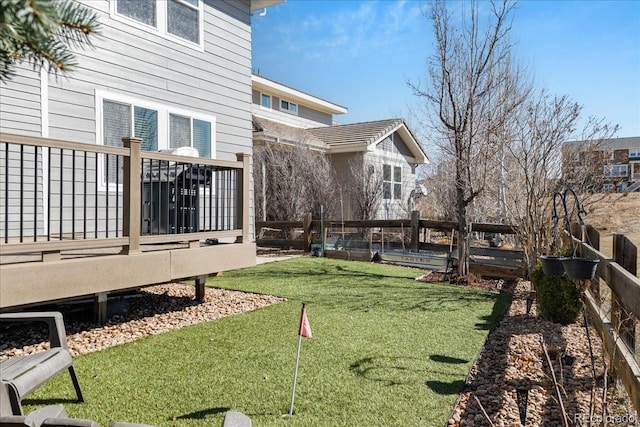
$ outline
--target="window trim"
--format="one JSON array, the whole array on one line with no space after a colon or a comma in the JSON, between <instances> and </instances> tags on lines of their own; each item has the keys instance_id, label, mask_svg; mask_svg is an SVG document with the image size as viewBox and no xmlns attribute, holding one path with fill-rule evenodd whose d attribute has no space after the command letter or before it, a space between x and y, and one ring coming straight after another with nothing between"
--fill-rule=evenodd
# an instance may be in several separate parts
<instances>
[{"instance_id":1,"label":"window trim","mask_svg":"<svg viewBox=\"0 0 640 427\"><path fill-rule=\"evenodd\" d=\"M628 152L628 156L631 160L631 158L635 159L636 158L640 158L640 147L636 148L635 147L633 148L629 148Z\"/></svg>"},{"instance_id":2,"label":"window trim","mask_svg":"<svg viewBox=\"0 0 640 427\"><path fill-rule=\"evenodd\" d=\"M603 176L609 178L621 178L629 176L629 164L612 164L610 165L605 165L603 169ZM614 167L618 169L619 173L614 175L613 172ZM624 175L622 171L622 170L624 170Z\"/></svg>"},{"instance_id":3,"label":"window trim","mask_svg":"<svg viewBox=\"0 0 640 427\"><path fill-rule=\"evenodd\" d=\"M216 117L211 115L200 113L195 111L147 100L124 94L117 93L106 90L95 89L96 129L96 144L104 147L104 141L103 128L104 124L103 101L108 101L151 109L157 111L158 117L158 150L169 149L170 127L170 114L184 116L190 118L191 127L193 127L193 119L209 122L211 126L210 157L198 157L205 159L215 159L217 152L216 123ZM115 189L115 184L107 182L101 155L97 165L99 180L98 186L100 191ZM191 144L193 144L193 129L191 129ZM133 120L131 125L134 126ZM122 183L118 185L122 187Z\"/></svg>"},{"instance_id":4,"label":"window trim","mask_svg":"<svg viewBox=\"0 0 640 427\"><path fill-rule=\"evenodd\" d=\"M280 98L280 110L293 115L298 115L298 107L299 107L297 103L289 101L289 100ZM295 111L292 111L290 107L292 106L290 105L295 105ZM288 107L283 107L283 103L287 103Z\"/></svg>"},{"instance_id":5,"label":"window trim","mask_svg":"<svg viewBox=\"0 0 640 427\"><path fill-rule=\"evenodd\" d=\"M163 38L180 44L189 48L204 52L204 4L203 0L198 0L198 18L199 36L198 34L199 43L195 43L171 33L168 30L168 14L169 0L160 2L156 2L156 14L157 26L151 26L122 14L117 12L117 0L110 1L110 7L109 14L111 18L127 25L149 33L153 33ZM182 4L195 10L194 6L182 0L174 0Z\"/></svg>"},{"instance_id":6,"label":"window trim","mask_svg":"<svg viewBox=\"0 0 640 427\"><path fill-rule=\"evenodd\" d=\"M260 92L260 102L259 104L261 108L272 110L273 108L273 97L269 94L262 92ZM264 105L263 104L263 97L268 97L269 99L269 105L268 107Z\"/></svg>"},{"instance_id":7,"label":"window trim","mask_svg":"<svg viewBox=\"0 0 640 427\"><path fill-rule=\"evenodd\" d=\"M383 195L382 198L383 200L396 201L401 201L403 198L402 194L403 186L403 177L404 179L403 169L402 165L395 163L383 163L382 170ZM384 179L384 170L385 166L389 166L391 169L391 179L389 180ZM384 187L387 183L390 184L390 197L386 199L384 192ZM400 181L395 181L395 170L396 168L400 169ZM400 197L396 198L395 195L395 185L400 185Z\"/></svg>"}]
</instances>

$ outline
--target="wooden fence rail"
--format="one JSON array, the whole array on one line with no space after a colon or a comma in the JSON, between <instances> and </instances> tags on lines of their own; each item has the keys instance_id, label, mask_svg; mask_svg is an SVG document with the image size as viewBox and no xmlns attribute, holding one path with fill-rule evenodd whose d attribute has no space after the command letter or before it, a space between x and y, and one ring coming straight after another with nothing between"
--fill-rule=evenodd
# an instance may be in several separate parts
<instances>
[{"instance_id":1,"label":"wooden fence rail","mask_svg":"<svg viewBox=\"0 0 640 427\"><path fill-rule=\"evenodd\" d=\"M320 240L327 229L340 234L340 230L345 230L345 234L376 230L381 234L401 230L404 235L401 243L388 242L385 238L385 247L393 247L415 253L422 251L440 253L449 253L451 244L430 243L423 237L427 231L437 231L444 232L449 240L451 231L457 229L457 222L436 220L420 219L417 212L413 212L410 219L381 220L312 220L308 213L302 221L256 221L257 246L298 249L310 252L312 239ZM522 251L517 249L511 250L481 247L470 247L470 270L476 274L497 277L524 277L526 270ZM516 229L513 225L482 223L471 223L471 232L503 234L515 234ZM275 230L283 232L277 237L266 236L266 232ZM453 242L453 248L458 246ZM352 258L347 253L347 259ZM367 236L362 236L365 241Z\"/></svg>"},{"instance_id":2,"label":"wooden fence rail","mask_svg":"<svg viewBox=\"0 0 640 427\"><path fill-rule=\"evenodd\" d=\"M584 296L584 303L592 325L598 332L601 337L611 366L622 382L636 411L640 411L640 367L637 360L640 355L636 338L640 316L640 279L637 275L637 248L625 235L613 234L613 258L609 257L599 251L600 237L596 230L588 225L586 239L589 243L580 241L576 237L576 229L572 230L575 240L580 246L582 256L591 259L599 259L596 275Z\"/></svg>"}]
</instances>

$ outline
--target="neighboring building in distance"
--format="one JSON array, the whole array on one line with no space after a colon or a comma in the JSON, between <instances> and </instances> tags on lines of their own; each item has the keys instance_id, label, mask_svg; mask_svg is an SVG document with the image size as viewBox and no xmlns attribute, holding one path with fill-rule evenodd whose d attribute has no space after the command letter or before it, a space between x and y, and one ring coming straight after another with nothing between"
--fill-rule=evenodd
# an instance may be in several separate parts
<instances>
[{"instance_id":1,"label":"neighboring building in distance","mask_svg":"<svg viewBox=\"0 0 640 427\"><path fill-rule=\"evenodd\" d=\"M625 137L591 141L573 141L565 142L562 149L563 159L563 177L570 183L582 182L595 191L640 191L640 137Z\"/></svg>"},{"instance_id":2,"label":"neighboring building in distance","mask_svg":"<svg viewBox=\"0 0 640 427\"><path fill-rule=\"evenodd\" d=\"M407 218L413 207L413 193L416 188L416 167L429 161L427 155L403 119L391 119L343 125L335 123L334 115L347 113L347 108L254 74L252 78L253 86L253 102L254 144L276 143L292 146L304 146L327 153L339 184L344 199L344 219L355 219L355 210L347 186L351 176L352 165L356 164L363 169L363 173L379 173L382 190L377 219L388 219Z\"/></svg>"}]
</instances>

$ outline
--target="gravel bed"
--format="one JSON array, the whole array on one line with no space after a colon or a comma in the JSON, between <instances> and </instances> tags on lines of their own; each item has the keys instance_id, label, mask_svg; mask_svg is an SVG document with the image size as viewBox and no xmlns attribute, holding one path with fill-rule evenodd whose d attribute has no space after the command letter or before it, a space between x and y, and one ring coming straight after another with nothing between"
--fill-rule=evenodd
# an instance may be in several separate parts
<instances>
[{"instance_id":1,"label":"gravel bed","mask_svg":"<svg viewBox=\"0 0 640 427\"><path fill-rule=\"evenodd\" d=\"M64 312L68 346L73 356L104 349L108 347L125 343L147 336L181 328L185 326L255 310L285 300L278 297L205 287L205 300L202 304L194 300L195 291L193 286L176 283L145 288L136 293L109 303L114 309L123 306L122 313L111 316L105 325L78 320L77 309ZM0 360L15 356L29 354L48 348L46 328L35 324L30 328L16 327L0 330Z\"/></svg>"},{"instance_id":2,"label":"gravel bed","mask_svg":"<svg viewBox=\"0 0 640 427\"><path fill-rule=\"evenodd\" d=\"M637 417L621 384L608 384L605 395L605 367L602 343L594 328L588 328L595 360L595 381L593 374L587 334L582 320L567 326L563 326L538 317L535 302L527 315L527 297L531 288L530 282L518 280L513 291L513 301L507 315L490 335L470 371L462 391L447 423L451 426L564 426L562 411L549 365L543 348L547 350L560 391L568 425L585 426L618 426L637 425Z\"/></svg>"}]
</instances>

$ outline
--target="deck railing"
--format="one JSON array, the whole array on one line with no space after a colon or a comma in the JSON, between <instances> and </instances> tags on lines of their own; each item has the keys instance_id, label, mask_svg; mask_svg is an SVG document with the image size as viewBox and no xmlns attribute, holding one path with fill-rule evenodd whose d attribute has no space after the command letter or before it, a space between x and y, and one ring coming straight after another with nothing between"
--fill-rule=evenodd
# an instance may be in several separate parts
<instances>
[{"instance_id":1,"label":"deck railing","mask_svg":"<svg viewBox=\"0 0 640 427\"><path fill-rule=\"evenodd\" d=\"M249 154L238 154L236 161L214 160L141 150L141 139L123 138L123 147L114 147L0 133L0 248L3 255L10 255L69 250L121 247L125 253L141 251L141 245L185 241L214 240L222 238L234 238L238 241L249 242Z\"/></svg>"}]
</instances>

